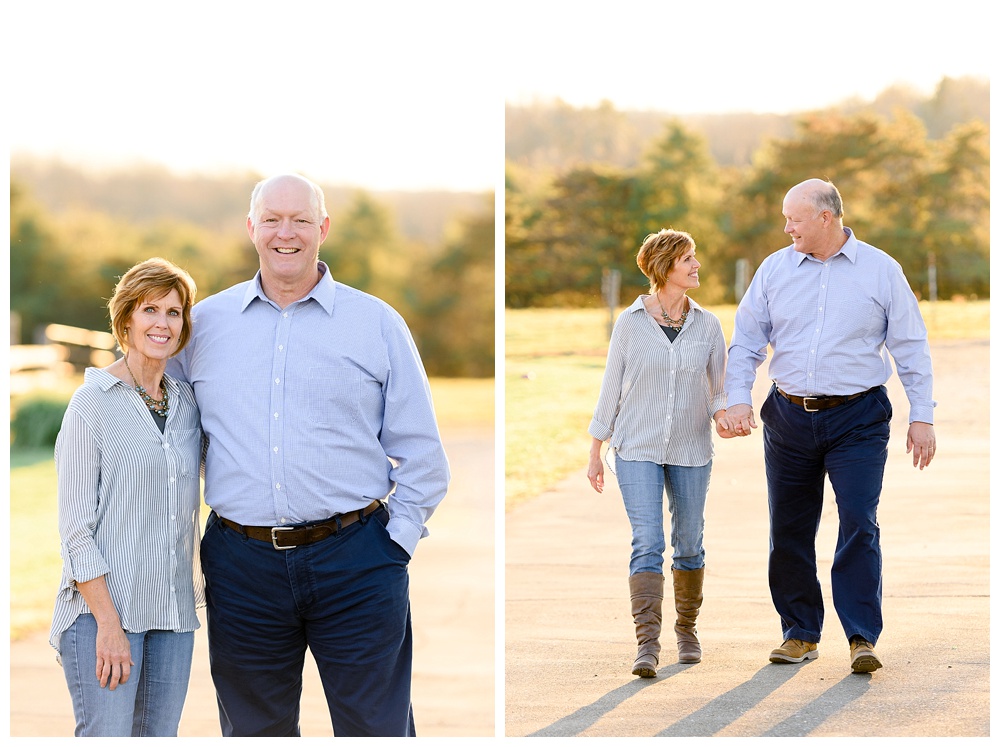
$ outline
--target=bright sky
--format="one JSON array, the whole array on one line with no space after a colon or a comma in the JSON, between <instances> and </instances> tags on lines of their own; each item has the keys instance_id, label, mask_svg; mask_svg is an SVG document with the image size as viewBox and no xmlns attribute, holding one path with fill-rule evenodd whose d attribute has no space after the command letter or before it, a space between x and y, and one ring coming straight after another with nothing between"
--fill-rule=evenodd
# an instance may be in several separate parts
<instances>
[{"instance_id":1,"label":"bright sky","mask_svg":"<svg viewBox=\"0 0 1000 747\"><path fill-rule=\"evenodd\" d=\"M830 105L856 95L869 100L890 85L903 82L929 95L943 76L988 75L995 62L995 24L986 15L992 3L981 0L835 0L809 3L798 0L617 0L607 3L514 2L524 23L508 44L523 51L504 61L504 95L513 103L556 97L576 106L592 106L607 98L619 109L653 109L685 114L734 111L785 113Z\"/></svg>"},{"instance_id":2,"label":"bright sky","mask_svg":"<svg viewBox=\"0 0 1000 747\"><path fill-rule=\"evenodd\" d=\"M503 108L489 47L470 30L471 4L459 2L335 2L299 0L175 0L155 2L93 0L89 2L8 2L4 14L6 126L11 150L61 156L73 162L119 165L133 159L163 164L177 171L255 170L263 175L292 170L326 182L380 189L421 189L490 190L502 172Z\"/></svg>"},{"instance_id":3,"label":"bright sky","mask_svg":"<svg viewBox=\"0 0 1000 747\"><path fill-rule=\"evenodd\" d=\"M993 42L983 0L793 2L789 0L621 0L593 2L563 0L323 2L304 0L179 0L157 3L92 0L88 2L9 2L5 15L5 117L11 151L59 156L76 163L121 165L133 160L163 164L176 171L298 171L322 181L380 189L502 189L503 103L558 98L581 107L609 99L618 108L654 109L682 113L734 111L789 112L827 105L855 95L870 98L892 83L907 83L929 94L942 76L989 75Z\"/></svg>"}]
</instances>

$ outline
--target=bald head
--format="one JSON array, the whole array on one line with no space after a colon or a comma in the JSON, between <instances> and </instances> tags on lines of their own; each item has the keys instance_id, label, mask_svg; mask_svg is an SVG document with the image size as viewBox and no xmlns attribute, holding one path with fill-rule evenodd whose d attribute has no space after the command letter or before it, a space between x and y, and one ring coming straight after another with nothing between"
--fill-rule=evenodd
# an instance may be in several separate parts
<instances>
[{"instance_id":1,"label":"bald head","mask_svg":"<svg viewBox=\"0 0 1000 747\"><path fill-rule=\"evenodd\" d=\"M794 186L786 194L781 208L786 221L784 231L792 238L794 250L812 256L823 261L839 251L847 239L842 222L843 210L841 197L836 187L830 182L817 179L809 179Z\"/></svg>"},{"instance_id":2,"label":"bald head","mask_svg":"<svg viewBox=\"0 0 1000 747\"><path fill-rule=\"evenodd\" d=\"M843 219L843 205L841 196L835 185L831 182L815 178L804 181L792 187L786 195L785 200L807 204L814 208L816 212L828 210L834 219L839 220Z\"/></svg>"},{"instance_id":3,"label":"bald head","mask_svg":"<svg viewBox=\"0 0 1000 747\"><path fill-rule=\"evenodd\" d=\"M296 185L300 185L311 193L311 204L318 222L322 222L327 216L324 193L319 185L300 175L290 173L272 176L257 183L254 188L251 196L248 217L251 223L255 225L259 221L262 199L263 195L274 189Z\"/></svg>"}]
</instances>

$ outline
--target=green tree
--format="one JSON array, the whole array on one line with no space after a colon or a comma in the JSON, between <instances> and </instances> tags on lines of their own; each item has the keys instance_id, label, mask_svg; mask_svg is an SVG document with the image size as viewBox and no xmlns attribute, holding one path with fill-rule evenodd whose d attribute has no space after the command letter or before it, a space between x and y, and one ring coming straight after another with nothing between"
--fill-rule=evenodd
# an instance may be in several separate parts
<instances>
[{"instance_id":1,"label":"green tree","mask_svg":"<svg viewBox=\"0 0 1000 747\"><path fill-rule=\"evenodd\" d=\"M339 216L332 217L330 233L321 248L321 257L329 266L334 279L361 290L372 294L397 307L404 301L406 279L410 271L412 254L404 251L401 240L395 230L393 218L389 210L364 191L358 191L346 211Z\"/></svg>"},{"instance_id":2,"label":"green tree","mask_svg":"<svg viewBox=\"0 0 1000 747\"><path fill-rule=\"evenodd\" d=\"M495 372L494 342L495 324L495 217L491 212L466 217L459 224L454 236L446 241L443 251L423 267L409 287L413 305L418 311L411 326L417 339L425 366L433 375L455 377L492 377Z\"/></svg>"}]
</instances>

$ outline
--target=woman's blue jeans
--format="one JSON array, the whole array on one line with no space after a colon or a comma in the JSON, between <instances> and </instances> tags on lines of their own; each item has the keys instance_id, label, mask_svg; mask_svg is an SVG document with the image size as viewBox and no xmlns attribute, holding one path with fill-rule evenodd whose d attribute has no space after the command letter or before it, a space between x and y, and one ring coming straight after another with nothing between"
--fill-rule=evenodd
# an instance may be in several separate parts
<instances>
[{"instance_id":1,"label":"woman's blue jeans","mask_svg":"<svg viewBox=\"0 0 1000 747\"><path fill-rule=\"evenodd\" d=\"M75 736L118 737L176 737L189 682L195 633L153 630L142 633L127 633L134 665L128 681L112 691L106 686L102 688L96 674L96 651L97 623L92 614L84 613L60 637L60 650L62 665L72 699L76 721Z\"/></svg>"},{"instance_id":2,"label":"woman's blue jeans","mask_svg":"<svg viewBox=\"0 0 1000 747\"><path fill-rule=\"evenodd\" d=\"M697 570L705 565L704 536L704 513L711 472L712 462L700 467L665 465L643 461L626 461L616 454L616 475L632 530L632 550L629 567L630 576L642 572L663 573L663 556L666 548L664 526L663 496L666 491L671 519L670 543L673 549L672 567L682 570Z\"/></svg>"}]
</instances>

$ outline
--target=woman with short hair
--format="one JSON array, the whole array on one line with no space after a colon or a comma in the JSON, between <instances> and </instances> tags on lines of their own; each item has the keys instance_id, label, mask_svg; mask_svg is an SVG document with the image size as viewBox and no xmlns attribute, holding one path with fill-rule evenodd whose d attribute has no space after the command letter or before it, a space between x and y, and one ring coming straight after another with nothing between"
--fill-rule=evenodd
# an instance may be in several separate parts
<instances>
[{"instance_id":1,"label":"woman with short hair","mask_svg":"<svg viewBox=\"0 0 1000 747\"><path fill-rule=\"evenodd\" d=\"M703 544L704 512L713 458L712 421L721 437L733 436L719 421L725 416L724 374L726 347L719 319L688 297L687 292L700 286L694 240L686 232L664 229L647 236L637 254L637 265L650 282L650 294L641 296L619 316L613 328L600 396L589 429L592 440L587 477L596 491L604 492L604 467L601 456L602 443L608 442L615 455L615 471L632 530L629 587L639 650L631 672L642 677L655 677L660 653L659 640L664 589L663 556L665 549L663 495L666 491L671 518L672 572L679 662L698 663L703 655L695 624L702 603L705 557Z\"/></svg>"},{"instance_id":2,"label":"woman with short hair","mask_svg":"<svg viewBox=\"0 0 1000 747\"><path fill-rule=\"evenodd\" d=\"M109 302L111 328L123 356L104 369L90 368L69 403L55 447L63 576L55 605L50 641L58 654L73 701L77 736L176 736L189 681L195 629L200 626L195 612L202 594L201 572L196 560L199 535L202 436L192 386L165 375L166 361L184 347L191 333L191 310L197 286L183 269L155 257L135 265L121 277Z\"/></svg>"}]
</instances>

